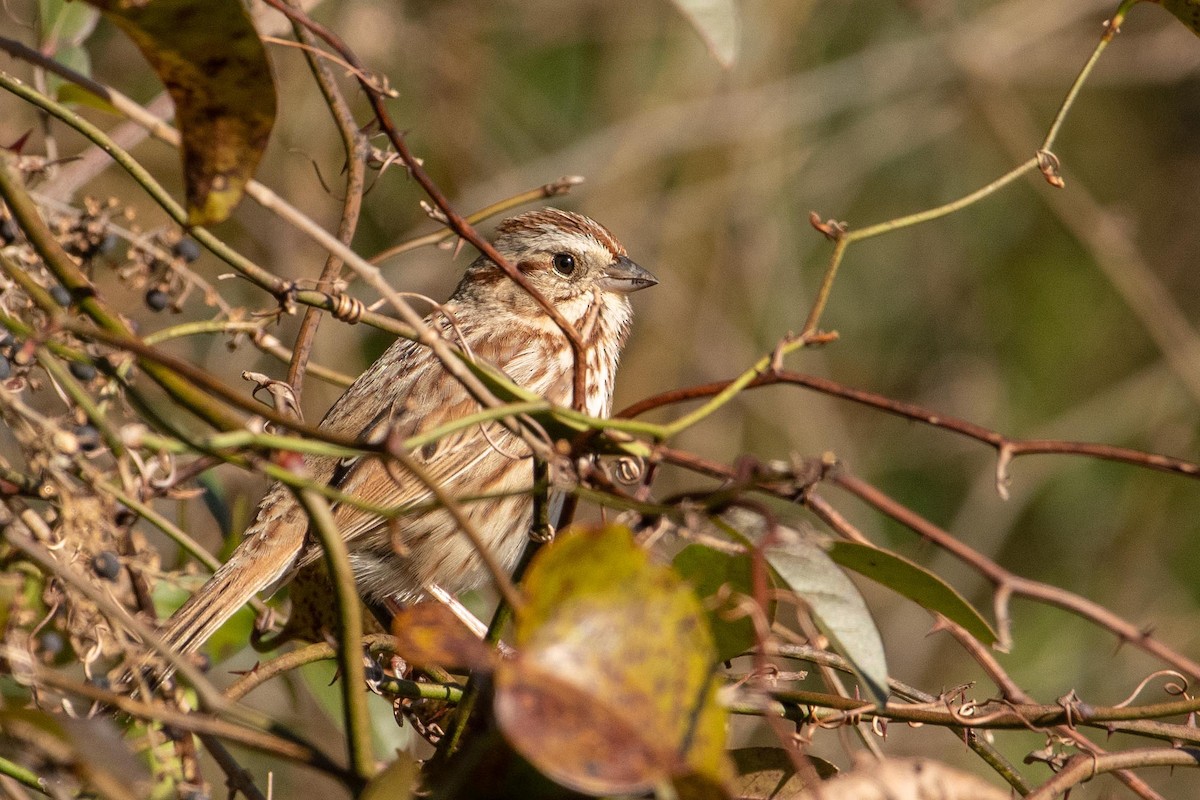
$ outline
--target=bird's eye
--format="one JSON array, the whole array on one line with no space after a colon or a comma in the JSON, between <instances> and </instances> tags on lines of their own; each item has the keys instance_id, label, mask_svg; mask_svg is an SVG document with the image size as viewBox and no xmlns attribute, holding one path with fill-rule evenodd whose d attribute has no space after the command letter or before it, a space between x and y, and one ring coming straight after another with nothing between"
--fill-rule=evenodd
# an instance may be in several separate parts
<instances>
[{"instance_id":1,"label":"bird's eye","mask_svg":"<svg viewBox=\"0 0 1200 800\"><path fill-rule=\"evenodd\" d=\"M574 256L568 253L556 253L553 258L553 265L555 270L562 275L567 276L571 275L576 267L576 262Z\"/></svg>"}]
</instances>

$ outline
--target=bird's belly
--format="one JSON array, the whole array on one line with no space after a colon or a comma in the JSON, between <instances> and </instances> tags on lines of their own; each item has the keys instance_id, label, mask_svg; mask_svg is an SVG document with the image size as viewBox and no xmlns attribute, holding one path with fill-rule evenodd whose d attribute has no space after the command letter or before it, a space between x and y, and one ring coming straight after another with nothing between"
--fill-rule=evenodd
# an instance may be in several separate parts
<instances>
[{"instance_id":1,"label":"bird's belly","mask_svg":"<svg viewBox=\"0 0 1200 800\"><path fill-rule=\"evenodd\" d=\"M396 520L395 536L380 536L349 553L360 594L379 603L390 597L401 602L416 602L429 584L436 584L452 595L475 588L488 581L490 577L475 545L449 512L439 509ZM532 500L528 493L530 482L527 478L520 487L505 487L510 491L521 489L525 494L463 501L458 507L502 570L511 572L526 542L532 519Z\"/></svg>"}]
</instances>

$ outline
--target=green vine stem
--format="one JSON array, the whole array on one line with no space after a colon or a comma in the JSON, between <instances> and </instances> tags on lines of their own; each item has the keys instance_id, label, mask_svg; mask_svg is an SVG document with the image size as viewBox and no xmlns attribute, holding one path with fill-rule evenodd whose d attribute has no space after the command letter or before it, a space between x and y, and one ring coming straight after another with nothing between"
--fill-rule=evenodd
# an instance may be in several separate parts
<instances>
[{"instance_id":1,"label":"green vine stem","mask_svg":"<svg viewBox=\"0 0 1200 800\"><path fill-rule=\"evenodd\" d=\"M851 243L927 222L952 214L989 196L1026 174L1040 168L1049 182L1060 189L1063 185L1057 170L1057 160L1052 151L1052 147L1083 86L1102 54L1114 37L1129 10L1140 0L1123 0L1115 13L1106 26L1100 40L1069 89L1040 147L1034 156L988 184L952 202L930 209L856 230L846 230L843 223L821 223L814 214L813 225L835 240L835 246L815 300L803 328L803 334L816 333L828 301L837 273L846 251Z\"/></svg>"},{"instance_id":2,"label":"green vine stem","mask_svg":"<svg viewBox=\"0 0 1200 800\"><path fill-rule=\"evenodd\" d=\"M357 592L346 543L342 537L327 501L312 489L300 489L294 493L312 523L310 529L315 532L320 541L334 589L339 624L338 639L338 658L349 760L355 773L365 781L375 773L370 721L363 687L365 683L364 654L362 636L362 608Z\"/></svg>"}]
</instances>

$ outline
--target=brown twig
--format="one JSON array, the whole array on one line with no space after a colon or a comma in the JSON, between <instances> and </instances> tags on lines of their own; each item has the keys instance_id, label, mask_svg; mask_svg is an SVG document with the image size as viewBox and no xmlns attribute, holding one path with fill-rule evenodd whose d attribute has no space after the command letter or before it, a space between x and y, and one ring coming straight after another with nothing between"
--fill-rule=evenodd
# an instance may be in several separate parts
<instances>
[{"instance_id":1,"label":"brown twig","mask_svg":"<svg viewBox=\"0 0 1200 800\"><path fill-rule=\"evenodd\" d=\"M1138 769L1153 766L1182 767L1200 767L1200 750L1193 748L1148 748L1101 755L1083 754L1072 757L1056 775L1028 796L1028 800L1050 800L1067 792L1076 785L1085 782L1098 774L1118 770Z\"/></svg>"},{"instance_id":2,"label":"brown twig","mask_svg":"<svg viewBox=\"0 0 1200 800\"><path fill-rule=\"evenodd\" d=\"M1193 478L1200 478L1200 464L1176 458L1112 445L1049 439L1014 439L979 425L914 404L892 399L876 393L852 388L828 379L784 370L765 373L750 382L747 389L786 384L802 386L832 396L848 400L904 418L971 438L994 447L998 451L997 475L998 487L1007 482L1007 464L1016 456L1041 454L1076 455L1118 462ZM619 418L633 418L660 407L718 395L732 381L719 381L675 390L648 397L613 415Z\"/></svg>"},{"instance_id":3,"label":"brown twig","mask_svg":"<svg viewBox=\"0 0 1200 800\"><path fill-rule=\"evenodd\" d=\"M1007 648L1011 643L1011 622L1007 608L1009 596L1018 595L1056 606L1090 621L1188 675L1200 680L1200 664L1173 650L1153 637L1149 631L1140 629L1102 606L1064 589L1015 575L871 485L842 469L829 474L829 482L845 490L958 558L996 585L995 607L1001 645Z\"/></svg>"},{"instance_id":4,"label":"brown twig","mask_svg":"<svg viewBox=\"0 0 1200 800\"><path fill-rule=\"evenodd\" d=\"M142 702L89 684L80 683L50 670L38 670L33 677L37 685L77 695L109 706L139 719L158 721L184 731L200 734L210 734L255 750L303 763L351 783L355 783L355 777L344 768L312 746L291 735L284 737L270 732L243 727L206 714L195 712L185 712L164 706Z\"/></svg>"},{"instance_id":5,"label":"brown twig","mask_svg":"<svg viewBox=\"0 0 1200 800\"><path fill-rule=\"evenodd\" d=\"M1015 702L1029 704L1034 702L1032 697L1022 690L1000 665L991 652L960 626L944 618L939 618L939 627L948 631L999 687L1007 698ZM1087 738L1071 724L1054 726L1056 734L1072 742L1082 750L1095 756L1103 756L1107 751ZM1146 800L1166 800L1131 770L1120 769L1115 772L1117 778L1136 794ZM1183 706L1200 705L1191 700L1183 702Z\"/></svg>"},{"instance_id":6,"label":"brown twig","mask_svg":"<svg viewBox=\"0 0 1200 800\"><path fill-rule=\"evenodd\" d=\"M326 62L316 55L313 35L304 26L293 23L294 32L301 43L305 45L303 52L315 80L324 97L340 135L346 160L345 194L336 238L348 245L352 241L361 211L366 171L366 158L370 148L359 130L350 108ZM298 397L301 393L306 369L321 317L320 310L310 306L305 312L295 340L287 381ZM318 291L338 280L344 262L339 256L330 252L316 284Z\"/></svg>"}]
</instances>

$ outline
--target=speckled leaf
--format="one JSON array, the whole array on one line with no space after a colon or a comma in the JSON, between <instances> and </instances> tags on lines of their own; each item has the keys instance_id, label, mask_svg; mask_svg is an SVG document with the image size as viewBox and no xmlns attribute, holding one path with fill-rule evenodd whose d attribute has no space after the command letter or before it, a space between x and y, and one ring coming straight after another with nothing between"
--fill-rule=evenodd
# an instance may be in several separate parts
<instances>
[{"instance_id":1,"label":"speckled leaf","mask_svg":"<svg viewBox=\"0 0 1200 800\"><path fill-rule=\"evenodd\" d=\"M275 89L266 52L240 0L87 0L98 7L134 41L163 82L175 103L177 124L183 139L182 152L190 224L207 225L225 220L240 199L259 162L275 119L276 103Z\"/></svg>"},{"instance_id":2,"label":"speckled leaf","mask_svg":"<svg viewBox=\"0 0 1200 800\"><path fill-rule=\"evenodd\" d=\"M444 604L432 600L402 608L392 619L392 631L397 640L397 653L411 664L422 667L435 666L450 669L461 667L472 669L491 668L494 652L467 628Z\"/></svg>"},{"instance_id":3,"label":"speckled leaf","mask_svg":"<svg viewBox=\"0 0 1200 800\"><path fill-rule=\"evenodd\" d=\"M719 797L729 772L724 750L726 714L716 701L715 651L702 608L690 587L671 569L653 564L625 527L569 530L538 554L523 583L528 601L514 627L518 658L497 665L495 719L513 747L545 774L569 788L590 794L639 793L673 780L681 797Z\"/></svg>"},{"instance_id":4,"label":"speckled leaf","mask_svg":"<svg viewBox=\"0 0 1200 800\"><path fill-rule=\"evenodd\" d=\"M1200 0L1150 0L1157 3L1172 13L1186 26L1196 34L1200 36Z\"/></svg>"},{"instance_id":5,"label":"speckled leaf","mask_svg":"<svg viewBox=\"0 0 1200 800\"><path fill-rule=\"evenodd\" d=\"M798 772L788 753L777 747L747 747L732 750L730 754L734 763L737 775L735 779L736 796L741 800L790 800L806 789L805 777ZM824 780L838 774L838 768L826 760L811 756L800 756L806 759L818 777Z\"/></svg>"},{"instance_id":6,"label":"speckled leaf","mask_svg":"<svg viewBox=\"0 0 1200 800\"><path fill-rule=\"evenodd\" d=\"M882 705L887 699L887 665L879 633L860 593L850 580L831 559L821 544L795 530L780 526L777 531L777 539L765 552L766 559L785 585L808 603L817 622L835 646L851 663L876 704ZM761 542L764 534L762 519L752 515L738 515L729 518L729 523L752 541Z\"/></svg>"},{"instance_id":7,"label":"speckled leaf","mask_svg":"<svg viewBox=\"0 0 1200 800\"><path fill-rule=\"evenodd\" d=\"M893 553L866 545L837 540L830 545L829 554L836 563L883 585L920 605L927 610L941 614L962 627L982 643L993 646L998 640L997 635L982 616L955 590L940 578L922 567Z\"/></svg>"},{"instance_id":8,"label":"speckled leaf","mask_svg":"<svg viewBox=\"0 0 1200 800\"><path fill-rule=\"evenodd\" d=\"M686 547L676 555L672 563L675 570L689 582L703 603L716 646L718 660L727 661L746 651L757 642L753 620L744 612L740 613L734 598L727 595L722 601L722 586L743 600L752 596L752 560L747 554L728 554L697 544ZM767 625L773 620L775 608L773 602L767 612Z\"/></svg>"}]
</instances>

